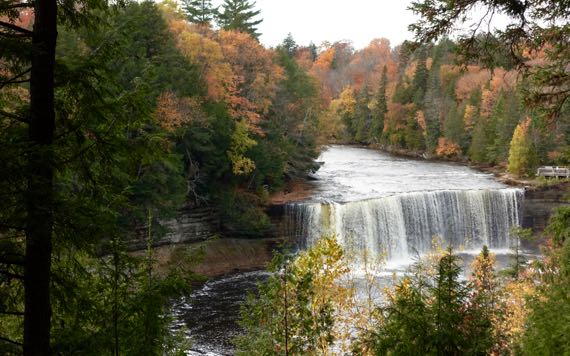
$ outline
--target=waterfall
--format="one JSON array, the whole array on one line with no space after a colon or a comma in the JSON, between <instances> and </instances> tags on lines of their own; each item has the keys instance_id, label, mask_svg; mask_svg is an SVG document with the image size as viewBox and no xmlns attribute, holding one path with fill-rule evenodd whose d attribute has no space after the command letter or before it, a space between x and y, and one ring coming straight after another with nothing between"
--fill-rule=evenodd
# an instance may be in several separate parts
<instances>
[{"instance_id":1,"label":"waterfall","mask_svg":"<svg viewBox=\"0 0 570 356\"><path fill-rule=\"evenodd\" d=\"M341 203L328 202L320 203L293 203L286 207L289 235L295 237L301 247L311 246L320 236L334 234L346 251L365 251L374 255L385 254L388 260L399 259L406 259L430 249L434 238L439 237L444 244L457 248L474 249L486 245L492 248L508 248L511 242L509 237L511 227L519 225L524 192L522 189L509 188L492 190L449 190L425 192L413 192L366 200Z\"/></svg>"}]
</instances>

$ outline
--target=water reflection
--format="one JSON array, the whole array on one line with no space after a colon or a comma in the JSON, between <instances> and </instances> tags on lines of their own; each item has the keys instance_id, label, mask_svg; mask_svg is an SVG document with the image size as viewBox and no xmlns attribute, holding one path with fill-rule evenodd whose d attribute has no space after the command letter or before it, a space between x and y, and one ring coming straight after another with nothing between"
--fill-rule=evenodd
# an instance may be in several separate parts
<instances>
[{"instance_id":1,"label":"water reflection","mask_svg":"<svg viewBox=\"0 0 570 356\"><path fill-rule=\"evenodd\" d=\"M231 355L233 350L231 340L239 331L237 324L240 306L249 291L255 291L257 282L267 279L269 273L265 271L242 273L211 280L206 283L189 296L177 302L172 309L176 320L172 329L176 330L185 325L192 343L192 350L188 355Z\"/></svg>"}]
</instances>

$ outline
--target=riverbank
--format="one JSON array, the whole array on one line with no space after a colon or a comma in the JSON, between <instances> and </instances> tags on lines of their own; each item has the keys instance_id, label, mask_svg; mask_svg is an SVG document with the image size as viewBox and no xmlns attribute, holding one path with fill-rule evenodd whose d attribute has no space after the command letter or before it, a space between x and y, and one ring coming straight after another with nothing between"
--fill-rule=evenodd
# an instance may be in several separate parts
<instances>
[{"instance_id":1,"label":"riverbank","mask_svg":"<svg viewBox=\"0 0 570 356\"><path fill-rule=\"evenodd\" d=\"M436 162L440 162L453 163L469 167L478 171L493 175L497 181L507 185L533 190L544 191L551 189L557 190L564 190L570 194L570 179L551 179L531 177L517 177L507 172L506 164L489 165L487 164L478 164L471 162L465 157L441 157L434 155L426 155L426 152L382 146L375 143L370 145L359 145L363 147L374 149L397 156L414 159L418 159Z\"/></svg>"},{"instance_id":2,"label":"riverbank","mask_svg":"<svg viewBox=\"0 0 570 356\"><path fill-rule=\"evenodd\" d=\"M270 196L267 212L271 219L275 228L271 234L271 238L261 239L246 239L226 238L210 239L206 237L194 240L188 237L203 229L197 229L188 221L178 218L185 223L179 225L187 227L178 229L174 235L178 239L169 239L173 243L157 247L155 251L158 268L163 269L172 264L177 264L181 261L188 265L192 265L190 269L196 273L210 277L215 277L231 273L251 271L266 268L273 256L273 252L283 241L283 232L286 228L283 224L283 208L286 204L308 199L315 193L317 186L314 180L308 179L299 179L289 182L283 191ZM418 162L426 161L453 163L459 166L468 167L493 175L497 181L512 186L525 188L525 207L523 213L523 225L534 229L537 233L541 232L546 225L551 213L556 207L569 204L568 199L570 192L570 181L559 180L517 179L505 172L505 167L497 166L476 166L460 160L444 160L433 157L418 157L418 153L413 153L400 151L396 153L376 147L376 150L382 151L401 157L407 157ZM215 235L215 229L211 229L208 233Z\"/></svg>"},{"instance_id":3,"label":"riverbank","mask_svg":"<svg viewBox=\"0 0 570 356\"><path fill-rule=\"evenodd\" d=\"M153 249L154 267L157 273L163 274L172 269L179 269L192 272L208 278L213 278L235 273L239 273L267 269L276 251L280 250L283 240L278 238L256 239L217 238L199 242L167 245L159 246ZM135 251L133 255L143 256L147 251Z\"/></svg>"},{"instance_id":4,"label":"riverbank","mask_svg":"<svg viewBox=\"0 0 570 356\"><path fill-rule=\"evenodd\" d=\"M285 187L282 191L274 193L269 199L269 205L281 205L286 204L291 202L295 202L305 200L311 197L314 191L315 187L314 181L308 179L308 178L304 180L300 179L296 179L287 183Z\"/></svg>"}]
</instances>

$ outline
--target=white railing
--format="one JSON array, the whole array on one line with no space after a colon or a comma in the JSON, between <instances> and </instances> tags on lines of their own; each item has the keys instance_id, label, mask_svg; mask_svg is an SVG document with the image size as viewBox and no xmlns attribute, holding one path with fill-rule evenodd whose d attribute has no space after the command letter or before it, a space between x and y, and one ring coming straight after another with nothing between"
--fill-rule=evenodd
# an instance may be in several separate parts
<instances>
[{"instance_id":1,"label":"white railing","mask_svg":"<svg viewBox=\"0 0 570 356\"><path fill-rule=\"evenodd\" d=\"M561 167L555 166L557 167L549 166L538 167L536 174L537 176L550 177L561 177L570 178L570 168L566 167Z\"/></svg>"}]
</instances>

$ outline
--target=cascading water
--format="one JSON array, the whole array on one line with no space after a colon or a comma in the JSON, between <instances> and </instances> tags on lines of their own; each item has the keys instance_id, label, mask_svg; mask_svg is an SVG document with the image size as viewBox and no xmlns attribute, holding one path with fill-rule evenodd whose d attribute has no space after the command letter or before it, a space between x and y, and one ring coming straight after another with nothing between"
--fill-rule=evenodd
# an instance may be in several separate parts
<instances>
[{"instance_id":1,"label":"cascading water","mask_svg":"<svg viewBox=\"0 0 570 356\"><path fill-rule=\"evenodd\" d=\"M342 146L332 146L323 152L319 160L324 162L315 175L315 188L310 200L285 206L286 234L296 238L301 248L310 246L323 234L335 234L349 256L357 290L364 291L367 279L359 273L367 271L363 258L373 263L386 258L385 264L378 264L382 270L374 270L376 280L380 285L389 286L394 282L393 275L403 274L415 256L431 248L433 236L439 236L444 244L476 251L485 243L493 249L502 249L510 246L509 231L512 225L519 225L523 200L523 190L509 187L497 182L490 176L459 165L395 157L375 150ZM188 298L180 301L173 309L178 321L174 330L185 324L194 338L192 355L219 355L232 354L230 338L240 329L234 324L238 317L239 304L245 297L247 290L255 290L256 281L265 279L264 274L252 273L226 277L207 283ZM502 250L497 255L497 263L505 267L509 262ZM472 251L463 251L466 265L473 257Z\"/></svg>"},{"instance_id":2,"label":"cascading water","mask_svg":"<svg viewBox=\"0 0 570 356\"><path fill-rule=\"evenodd\" d=\"M438 237L447 245L465 249L479 248L483 245L498 249L507 248L511 245L510 228L519 225L519 217L523 199L523 189L510 189L494 190L450 190L427 192L404 193L386 197L341 203L294 203L287 206L288 225L292 234L302 247L311 246L320 236L334 234L346 250L354 252L365 251L374 255L385 254L388 259L408 259L415 254L428 251L432 246L433 238Z\"/></svg>"},{"instance_id":3,"label":"cascading water","mask_svg":"<svg viewBox=\"0 0 570 356\"><path fill-rule=\"evenodd\" d=\"M443 244L463 249L480 249L484 244L493 249L507 249L514 241L509 237L512 226L519 226L525 190L508 187L495 181L490 175L479 173L466 167L451 164L403 159L371 150L352 147L332 146L320 156L324 164L316 174L317 188L311 201L290 204L286 206L287 234L295 239L302 248L310 246L321 236L334 234L346 251L355 256L364 253L374 256L385 256L387 260L407 260L416 255L428 251L433 245L434 238L439 238Z\"/></svg>"}]
</instances>

